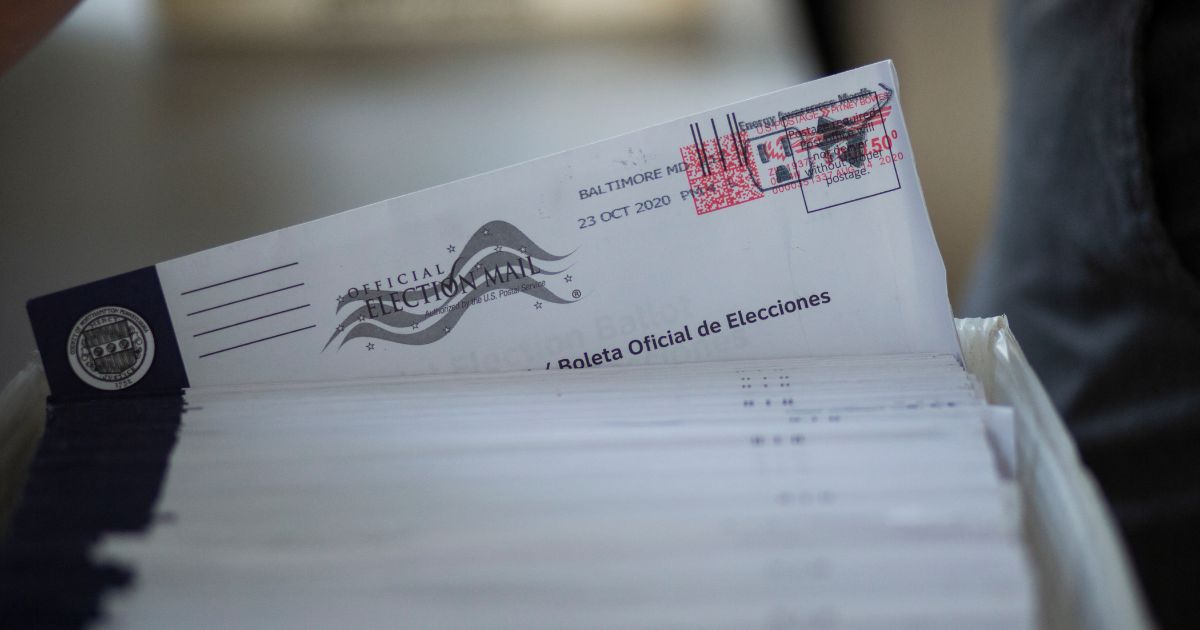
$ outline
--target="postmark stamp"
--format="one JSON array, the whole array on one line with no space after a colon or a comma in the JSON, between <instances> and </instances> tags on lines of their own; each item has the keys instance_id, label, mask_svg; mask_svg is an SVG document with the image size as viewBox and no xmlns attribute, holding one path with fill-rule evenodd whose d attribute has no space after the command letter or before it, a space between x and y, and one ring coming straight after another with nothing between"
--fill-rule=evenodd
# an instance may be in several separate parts
<instances>
[{"instance_id":1,"label":"postmark stamp","mask_svg":"<svg viewBox=\"0 0 1200 630\"><path fill-rule=\"evenodd\" d=\"M739 120L735 112L729 112L721 122L714 118L690 126L692 142L680 148L689 182L690 195L699 216L777 194L799 190L806 212L816 212L901 189L896 162L905 156L892 148L900 131L888 128L893 90L880 83L877 89L865 89L824 102L748 122Z\"/></svg>"}]
</instances>

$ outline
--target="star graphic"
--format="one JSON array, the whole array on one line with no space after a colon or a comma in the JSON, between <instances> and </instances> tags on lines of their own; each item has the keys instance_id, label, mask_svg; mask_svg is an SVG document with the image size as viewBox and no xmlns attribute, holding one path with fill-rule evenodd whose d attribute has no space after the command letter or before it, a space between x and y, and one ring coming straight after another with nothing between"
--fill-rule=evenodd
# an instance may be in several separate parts
<instances>
[{"instance_id":1,"label":"star graphic","mask_svg":"<svg viewBox=\"0 0 1200 630\"><path fill-rule=\"evenodd\" d=\"M450 245L446 248L449 253L453 253L457 250L456 249L454 245Z\"/></svg>"},{"instance_id":2,"label":"star graphic","mask_svg":"<svg viewBox=\"0 0 1200 630\"><path fill-rule=\"evenodd\" d=\"M499 252L502 250L502 246L497 245L496 247L495 245L494 251Z\"/></svg>"},{"instance_id":3,"label":"star graphic","mask_svg":"<svg viewBox=\"0 0 1200 630\"><path fill-rule=\"evenodd\" d=\"M344 330L344 326L340 325L336 327L335 331L338 333L342 332Z\"/></svg>"},{"instance_id":4,"label":"star graphic","mask_svg":"<svg viewBox=\"0 0 1200 630\"><path fill-rule=\"evenodd\" d=\"M573 277L569 274L564 277L565 282L570 283L573 281Z\"/></svg>"},{"instance_id":5,"label":"star graphic","mask_svg":"<svg viewBox=\"0 0 1200 630\"><path fill-rule=\"evenodd\" d=\"M417 324L413 324L412 327L413 330L417 330L419 327L419 325Z\"/></svg>"},{"instance_id":6,"label":"star graphic","mask_svg":"<svg viewBox=\"0 0 1200 630\"><path fill-rule=\"evenodd\" d=\"M527 248L524 246L523 246L519 248L519 251L522 253L527 253Z\"/></svg>"},{"instance_id":7,"label":"star graphic","mask_svg":"<svg viewBox=\"0 0 1200 630\"><path fill-rule=\"evenodd\" d=\"M345 296L343 296L339 295L336 299L337 303L340 305L344 302Z\"/></svg>"},{"instance_id":8,"label":"star graphic","mask_svg":"<svg viewBox=\"0 0 1200 630\"><path fill-rule=\"evenodd\" d=\"M451 330L451 328L449 327L444 327L444 329L443 329L445 333L449 333Z\"/></svg>"},{"instance_id":9,"label":"star graphic","mask_svg":"<svg viewBox=\"0 0 1200 630\"><path fill-rule=\"evenodd\" d=\"M539 310L542 309L543 305L542 301L538 301L534 303L534 308Z\"/></svg>"},{"instance_id":10,"label":"star graphic","mask_svg":"<svg viewBox=\"0 0 1200 630\"><path fill-rule=\"evenodd\" d=\"M357 319L359 322L365 321L366 318L365 315L359 315Z\"/></svg>"},{"instance_id":11,"label":"star graphic","mask_svg":"<svg viewBox=\"0 0 1200 630\"><path fill-rule=\"evenodd\" d=\"M490 232L487 228L483 228L481 233L486 236L490 234Z\"/></svg>"},{"instance_id":12,"label":"star graphic","mask_svg":"<svg viewBox=\"0 0 1200 630\"><path fill-rule=\"evenodd\" d=\"M366 350L370 351L374 350L375 346L376 345L371 342L369 342L366 346Z\"/></svg>"}]
</instances>

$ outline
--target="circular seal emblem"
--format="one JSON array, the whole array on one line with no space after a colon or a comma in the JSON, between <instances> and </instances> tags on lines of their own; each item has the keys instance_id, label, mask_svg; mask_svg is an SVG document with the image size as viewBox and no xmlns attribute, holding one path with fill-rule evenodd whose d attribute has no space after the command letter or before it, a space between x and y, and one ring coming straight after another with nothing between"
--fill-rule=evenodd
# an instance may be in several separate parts
<instances>
[{"instance_id":1,"label":"circular seal emblem","mask_svg":"<svg viewBox=\"0 0 1200 630\"><path fill-rule=\"evenodd\" d=\"M69 364L75 373L83 382L98 389L114 391L124 389L135 384L148 372L154 357L155 342L150 327L140 315L126 308L117 306L106 306L92 310L77 321L69 335L67 351Z\"/></svg>"}]
</instances>

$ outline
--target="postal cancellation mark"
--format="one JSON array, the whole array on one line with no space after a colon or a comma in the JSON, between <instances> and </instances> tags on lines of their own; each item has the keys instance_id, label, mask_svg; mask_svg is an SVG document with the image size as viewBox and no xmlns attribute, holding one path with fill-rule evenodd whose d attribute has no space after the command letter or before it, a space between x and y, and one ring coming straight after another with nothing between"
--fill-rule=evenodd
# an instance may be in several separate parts
<instances>
[{"instance_id":1,"label":"postal cancellation mark","mask_svg":"<svg viewBox=\"0 0 1200 630\"><path fill-rule=\"evenodd\" d=\"M691 142L680 148L689 183L689 195L699 216L776 194L799 190L807 213L811 213L897 190L901 187L895 162L904 159L904 153L893 149L893 142L899 138L899 129L888 129L893 91L881 83L876 90L867 89L832 100L746 123L739 120L735 113L690 124Z\"/></svg>"}]
</instances>

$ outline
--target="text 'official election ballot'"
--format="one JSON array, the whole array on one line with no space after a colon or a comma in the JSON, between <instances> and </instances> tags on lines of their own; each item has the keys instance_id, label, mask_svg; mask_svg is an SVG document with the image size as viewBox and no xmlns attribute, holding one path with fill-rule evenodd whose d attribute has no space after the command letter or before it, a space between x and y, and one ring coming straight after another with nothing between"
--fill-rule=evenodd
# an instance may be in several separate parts
<instances>
[{"instance_id":1,"label":"text 'official election ballot'","mask_svg":"<svg viewBox=\"0 0 1200 630\"><path fill-rule=\"evenodd\" d=\"M883 62L591 145L381 202L32 300L28 308L54 395L71 397L241 384L328 381L405 375L583 368L721 360L874 353L957 353L943 267L925 209L890 62Z\"/></svg>"}]
</instances>

